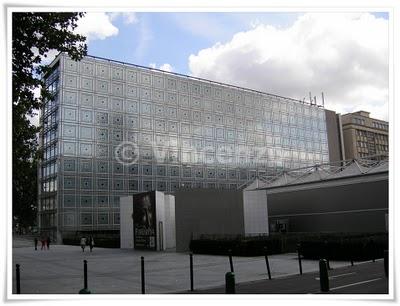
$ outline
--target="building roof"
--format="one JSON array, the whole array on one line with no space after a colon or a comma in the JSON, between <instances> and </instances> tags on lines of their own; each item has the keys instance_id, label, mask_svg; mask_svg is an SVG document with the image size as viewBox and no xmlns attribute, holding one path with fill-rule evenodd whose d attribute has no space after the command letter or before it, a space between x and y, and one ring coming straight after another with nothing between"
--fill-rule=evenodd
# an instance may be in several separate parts
<instances>
[{"instance_id":1,"label":"building roof","mask_svg":"<svg viewBox=\"0 0 400 306\"><path fill-rule=\"evenodd\" d=\"M87 54L84 58L91 58L97 60L118 64L120 64L124 66L133 67L146 70L151 71L159 72L165 74L203 82L230 88L231 89L235 89L265 96L274 97L278 99L283 99L302 104L310 106L324 109L324 105L322 105L315 103L284 96L279 95L265 92L253 89L235 85L211 80L198 77L190 75L187 75L170 71L167 71L159 69L116 60ZM60 52L50 65L53 65L57 60L59 56L67 56L67 53Z\"/></svg>"},{"instance_id":2,"label":"building roof","mask_svg":"<svg viewBox=\"0 0 400 306\"><path fill-rule=\"evenodd\" d=\"M344 114L342 116L352 115L351 116L357 115L365 117L368 117L369 119L370 112L365 111L361 110L356 112Z\"/></svg>"},{"instance_id":3,"label":"building roof","mask_svg":"<svg viewBox=\"0 0 400 306\"><path fill-rule=\"evenodd\" d=\"M388 172L389 161L386 155L380 155L367 158L347 160L318 165L285 171L273 176L260 176L253 181L245 184L241 186L241 189L247 190L266 189L277 187L289 186L337 179L351 177Z\"/></svg>"}]
</instances>

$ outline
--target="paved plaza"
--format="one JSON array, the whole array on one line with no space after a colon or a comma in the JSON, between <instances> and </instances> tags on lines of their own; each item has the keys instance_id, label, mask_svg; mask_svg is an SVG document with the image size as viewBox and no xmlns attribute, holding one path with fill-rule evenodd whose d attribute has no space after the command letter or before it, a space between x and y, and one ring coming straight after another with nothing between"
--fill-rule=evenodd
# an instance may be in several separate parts
<instances>
[{"instance_id":1,"label":"paved plaza","mask_svg":"<svg viewBox=\"0 0 400 306\"><path fill-rule=\"evenodd\" d=\"M33 242L14 240L13 249L13 292L15 292L15 264L20 264L21 276L21 294L77 294L84 284L83 275L83 260L88 260L88 286L92 293L105 294L141 294L141 274L140 259L143 255L145 259L145 271L146 293L151 294L183 292L190 289L189 255L184 253L177 253L172 251L160 252L141 251L124 249L95 248L91 254L87 248L83 253L79 246L59 245L50 245L50 250L34 250ZM198 255L193 255L194 263L194 289L203 289L217 287L225 284L225 273L230 271L229 260L227 256ZM257 257L233 257L234 270L237 283L266 279L268 277L264 256ZM299 274L297 253L289 253L268 256L273 279ZM303 273L318 271L318 260L302 260ZM331 261L331 268L349 266L349 262Z\"/></svg>"},{"instance_id":2,"label":"paved plaza","mask_svg":"<svg viewBox=\"0 0 400 306\"><path fill-rule=\"evenodd\" d=\"M301 275L296 275L268 280L263 280L241 283L236 285L235 292L238 294L365 294L369 295L373 294L388 298L389 288L388 279L385 274L384 270L383 259L366 262L352 266L351 265L333 269L328 271L329 281L329 291L322 292L320 285L320 276L319 271L308 273ZM225 286L206 289L197 289L192 292L194 294L225 294Z\"/></svg>"}]
</instances>

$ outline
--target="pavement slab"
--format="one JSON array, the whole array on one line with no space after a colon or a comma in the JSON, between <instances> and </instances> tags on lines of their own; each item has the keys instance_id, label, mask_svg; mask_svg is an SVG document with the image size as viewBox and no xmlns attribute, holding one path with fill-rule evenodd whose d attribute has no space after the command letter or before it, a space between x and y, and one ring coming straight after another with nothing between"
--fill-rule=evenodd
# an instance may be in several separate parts
<instances>
[{"instance_id":1,"label":"pavement slab","mask_svg":"<svg viewBox=\"0 0 400 306\"><path fill-rule=\"evenodd\" d=\"M311 272L300 275L294 275L268 280L262 280L240 283L235 286L236 294L383 294L388 294L388 279L385 275L383 265L383 260L378 260L374 262L365 262L352 266L339 267L328 271L329 279L329 285L330 291L321 293L320 284L319 272ZM225 294L225 286L219 286L213 288L182 292L180 293L201 294Z\"/></svg>"},{"instance_id":2,"label":"pavement slab","mask_svg":"<svg viewBox=\"0 0 400 306\"><path fill-rule=\"evenodd\" d=\"M190 288L189 257L188 253L177 253L173 251L157 252L126 249L95 248L91 254L87 249L84 253L79 246L59 245L51 245L49 250L34 250L33 242L26 245L18 242L12 251L13 290L15 294L15 264L20 264L21 274L21 294L77 294L83 287L83 259L88 261L88 286L92 293L101 294L141 294L141 271L140 258L144 255L145 265L146 293L154 294L184 292ZM194 268L194 286L196 290L201 289L213 288L225 285L225 273L230 271L228 256L205 255L193 254ZM234 271L237 284L242 283L264 280L268 278L264 256L257 257L233 257ZM273 280L299 274L298 258L296 253L269 255L269 262ZM306 260L302 259L303 273L316 272L319 268L317 260ZM351 262L343 261L331 261L330 264L333 269L349 266Z\"/></svg>"}]
</instances>

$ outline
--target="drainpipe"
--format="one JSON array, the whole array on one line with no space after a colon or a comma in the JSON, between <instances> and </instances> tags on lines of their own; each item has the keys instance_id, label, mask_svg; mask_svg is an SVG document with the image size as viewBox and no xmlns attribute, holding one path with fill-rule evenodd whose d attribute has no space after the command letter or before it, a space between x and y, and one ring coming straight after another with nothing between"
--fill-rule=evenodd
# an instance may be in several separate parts
<instances>
[{"instance_id":1,"label":"drainpipe","mask_svg":"<svg viewBox=\"0 0 400 306\"><path fill-rule=\"evenodd\" d=\"M343 131L342 125L341 114L337 114L338 123L339 127L339 136L340 146L341 156L341 160L345 160L346 159L345 154L344 142Z\"/></svg>"}]
</instances>

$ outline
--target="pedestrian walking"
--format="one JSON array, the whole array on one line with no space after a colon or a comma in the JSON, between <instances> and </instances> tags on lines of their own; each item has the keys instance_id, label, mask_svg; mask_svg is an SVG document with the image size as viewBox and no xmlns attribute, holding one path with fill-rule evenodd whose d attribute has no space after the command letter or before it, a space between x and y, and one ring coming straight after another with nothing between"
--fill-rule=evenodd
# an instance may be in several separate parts
<instances>
[{"instance_id":1,"label":"pedestrian walking","mask_svg":"<svg viewBox=\"0 0 400 306\"><path fill-rule=\"evenodd\" d=\"M51 242L50 237L47 237L46 242L47 249L49 250L50 242Z\"/></svg>"},{"instance_id":2,"label":"pedestrian walking","mask_svg":"<svg viewBox=\"0 0 400 306\"><path fill-rule=\"evenodd\" d=\"M82 251L83 253L86 246L86 238L84 237L82 237L80 243L81 249L82 247Z\"/></svg>"},{"instance_id":3,"label":"pedestrian walking","mask_svg":"<svg viewBox=\"0 0 400 306\"><path fill-rule=\"evenodd\" d=\"M94 240L93 236L90 236L89 239L89 243L90 251L91 253L94 246L95 242L94 244Z\"/></svg>"},{"instance_id":4,"label":"pedestrian walking","mask_svg":"<svg viewBox=\"0 0 400 306\"><path fill-rule=\"evenodd\" d=\"M34 243L35 251L37 250L38 240L36 236L34 239Z\"/></svg>"},{"instance_id":5,"label":"pedestrian walking","mask_svg":"<svg viewBox=\"0 0 400 306\"><path fill-rule=\"evenodd\" d=\"M46 242L44 237L42 237L41 240L41 250L45 249L45 246Z\"/></svg>"}]
</instances>

